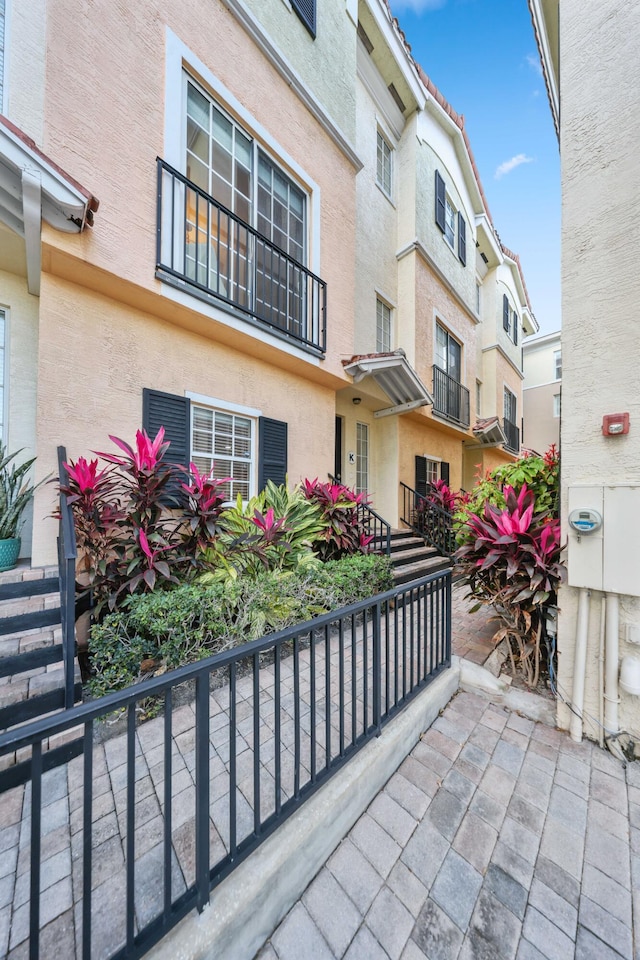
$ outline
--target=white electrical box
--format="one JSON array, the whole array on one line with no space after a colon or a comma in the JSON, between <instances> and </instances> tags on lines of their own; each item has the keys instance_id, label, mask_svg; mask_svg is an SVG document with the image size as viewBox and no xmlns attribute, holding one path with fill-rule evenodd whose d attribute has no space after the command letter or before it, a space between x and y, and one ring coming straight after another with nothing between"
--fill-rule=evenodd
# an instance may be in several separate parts
<instances>
[{"instance_id":1,"label":"white electrical box","mask_svg":"<svg viewBox=\"0 0 640 960\"><path fill-rule=\"evenodd\" d=\"M603 537L607 528L607 518L604 512L603 503L604 499L602 486L569 487L569 497L568 510L570 515L579 511L596 511L604 518L601 527L587 534L582 534L576 529L569 528L567 561L568 573L568 582L570 586L597 590L603 590Z\"/></svg>"},{"instance_id":2,"label":"white electrical box","mask_svg":"<svg viewBox=\"0 0 640 960\"><path fill-rule=\"evenodd\" d=\"M601 526L592 528L589 533L581 532L579 522L569 527L567 561L569 586L640 597L640 486L622 485L569 487L568 514L579 517L581 512L592 516L599 515L602 519Z\"/></svg>"}]
</instances>

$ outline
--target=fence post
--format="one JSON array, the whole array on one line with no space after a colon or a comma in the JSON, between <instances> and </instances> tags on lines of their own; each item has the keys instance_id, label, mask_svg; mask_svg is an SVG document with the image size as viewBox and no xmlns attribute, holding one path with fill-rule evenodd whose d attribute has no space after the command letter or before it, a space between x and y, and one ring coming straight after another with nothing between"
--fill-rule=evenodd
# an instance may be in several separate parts
<instances>
[{"instance_id":1,"label":"fence post","mask_svg":"<svg viewBox=\"0 0 640 960\"><path fill-rule=\"evenodd\" d=\"M381 605L379 601L375 605L373 621L373 718L377 736L381 736L381 695L382 675L381 652Z\"/></svg>"},{"instance_id":2,"label":"fence post","mask_svg":"<svg viewBox=\"0 0 640 960\"><path fill-rule=\"evenodd\" d=\"M60 605L62 632L63 658L65 685L65 710L74 706L75 668L75 573L77 551L72 511L61 492L59 499L60 522L59 520L58 553L60 592ZM64 464L66 460L66 450L64 446L58 446L57 451L58 459L59 481L60 485L67 485L69 478Z\"/></svg>"},{"instance_id":3,"label":"fence post","mask_svg":"<svg viewBox=\"0 0 640 960\"><path fill-rule=\"evenodd\" d=\"M197 908L200 913L209 902L210 880L209 791L209 673L199 673L196 679L196 702L195 706L196 734L195 761L196 784L195 825L196 859Z\"/></svg>"}]
</instances>

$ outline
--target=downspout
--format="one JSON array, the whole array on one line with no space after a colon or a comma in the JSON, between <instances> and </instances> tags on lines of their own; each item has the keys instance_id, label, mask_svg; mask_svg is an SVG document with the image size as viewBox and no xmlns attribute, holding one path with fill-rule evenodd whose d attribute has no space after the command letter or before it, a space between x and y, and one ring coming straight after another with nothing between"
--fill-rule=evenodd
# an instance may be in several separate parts
<instances>
[{"instance_id":1,"label":"downspout","mask_svg":"<svg viewBox=\"0 0 640 960\"><path fill-rule=\"evenodd\" d=\"M574 665L572 704L573 709L571 714L570 729L571 739L578 744L582 741L583 731L583 714L587 643L589 619L589 591L585 588L580 588L578 603Z\"/></svg>"},{"instance_id":2,"label":"downspout","mask_svg":"<svg viewBox=\"0 0 640 960\"><path fill-rule=\"evenodd\" d=\"M602 594L599 639L598 670L598 688L599 710L598 740L600 748L604 748L604 664L605 660L604 655L605 631L606 601L606 594Z\"/></svg>"},{"instance_id":3,"label":"downspout","mask_svg":"<svg viewBox=\"0 0 640 960\"><path fill-rule=\"evenodd\" d=\"M608 748L620 760L626 760L617 738L619 731L618 709L619 699L618 681L619 661L619 596L610 592L607 596L605 624L606 634L604 711L605 742Z\"/></svg>"}]
</instances>

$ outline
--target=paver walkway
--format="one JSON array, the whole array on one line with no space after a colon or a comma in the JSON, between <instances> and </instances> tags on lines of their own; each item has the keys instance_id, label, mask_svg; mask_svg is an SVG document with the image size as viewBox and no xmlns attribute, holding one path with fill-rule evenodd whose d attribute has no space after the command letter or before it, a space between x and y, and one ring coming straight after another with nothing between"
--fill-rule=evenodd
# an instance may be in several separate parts
<instances>
[{"instance_id":1,"label":"paver walkway","mask_svg":"<svg viewBox=\"0 0 640 960\"><path fill-rule=\"evenodd\" d=\"M468 693L457 694L326 863L258 955L258 960L479 960L637 960L640 956L640 762L626 766L588 741L576 746L565 733L529 720Z\"/></svg>"}]
</instances>

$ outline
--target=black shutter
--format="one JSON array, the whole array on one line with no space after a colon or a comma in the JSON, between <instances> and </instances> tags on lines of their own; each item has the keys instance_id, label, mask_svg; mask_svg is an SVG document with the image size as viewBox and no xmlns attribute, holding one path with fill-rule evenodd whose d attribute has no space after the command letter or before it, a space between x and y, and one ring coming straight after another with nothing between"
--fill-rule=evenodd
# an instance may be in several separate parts
<instances>
[{"instance_id":1,"label":"black shutter","mask_svg":"<svg viewBox=\"0 0 640 960\"><path fill-rule=\"evenodd\" d=\"M316 0L291 0L292 7L311 34L314 39L316 35Z\"/></svg>"},{"instance_id":2,"label":"black shutter","mask_svg":"<svg viewBox=\"0 0 640 960\"><path fill-rule=\"evenodd\" d=\"M415 455L415 491L425 497L427 493L427 460L425 457Z\"/></svg>"},{"instance_id":3,"label":"black shutter","mask_svg":"<svg viewBox=\"0 0 640 960\"><path fill-rule=\"evenodd\" d=\"M466 223L464 218L460 212L458 212L458 256L463 265L466 265Z\"/></svg>"},{"instance_id":4,"label":"black shutter","mask_svg":"<svg viewBox=\"0 0 640 960\"><path fill-rule=\"evenodd\" d=\"M508 298L505 293L503 296L503 327L505 331L509 332L509 302Z\"/></svg>"},{"instance_id":5,"label":"black shutter","mask_svg":"<svg viewBox=\"0 0 640 960\"><path fill-rule=\"evenodd\" d=\"M444 233L445 231L446 211L445 182L436 169L435 174L435 221L440 230Z\"/></svg>"},{"instance_id":6,"label":"black shutter","mask_svg":"<svg viewBox=\"0 0 640 960\"><path fill-rule=\"evenodd\" d=\"M441 460L440 467L440 479L449 485L450 481L450 463Z\"/></svg>"},{"instance_id":7,"label":"black shutter","mask_svg":"<svg viewBox=\"0 0 640 960\"><path fill-rule=\"evenodd\" d=\"M274 484L278 485L286 483L287 465L287 438L288 426L286 422L260 417L259 422L258 489L262 491L270 478Z\"/></svg>"},{"instance_id":8,"label":"black shutter","mask_svg":"<svg viewBox=\"0 0 640 960\"><path fill-rule=\"evenodd\" d=\"M188 466L190 459L190 402L188 398L144 388L143 393L143 415L142 420L143 428L152 440L162 425L165 429L165 439L171 443L165 455L165 461L172 463L176 463Z\"/></svg>"},{"instance_id":9,"label":"black shutter","mask_svg":"<svg viewBox=\"0 0 640 960\"><path fill-rule=\"evenodd\" d=\"M519 320L518 316L516 312L514 312L513 317L513 339L514 345L518 345L518 330Z\"/></svg>"}]
</instances>

